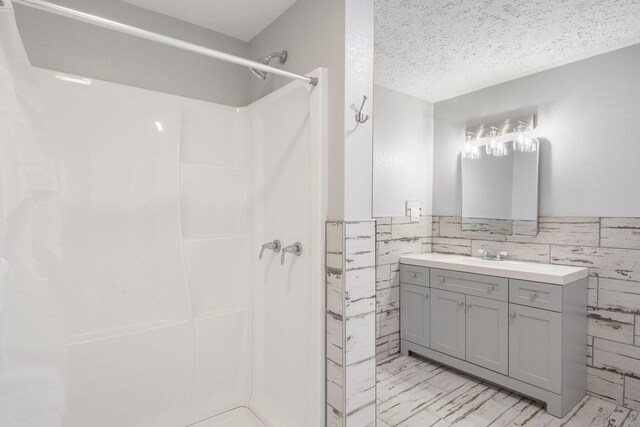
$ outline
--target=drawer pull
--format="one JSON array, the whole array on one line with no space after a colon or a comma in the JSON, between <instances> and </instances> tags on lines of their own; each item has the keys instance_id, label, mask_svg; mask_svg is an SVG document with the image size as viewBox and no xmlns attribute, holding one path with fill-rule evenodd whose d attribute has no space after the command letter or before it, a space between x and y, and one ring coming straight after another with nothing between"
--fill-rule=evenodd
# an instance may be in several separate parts
<instances>
[{"instance_id":1,"label":"drawer pull","mask_svg":"<svg viewBox=\"0 0 640 427\"><path fill-rule=\"evenodd\" d=\"M509 315L511 319L515 319L517 315L517 313L513 312L512 311Z\"/></svg>"},{"instance_id":2,"label":"drawer pull","mask_svg":"<svg viewBox=\"0 0 640 427\"><path fill-rule=\"evenodd\" d=\"M470 303L466 303L467 308L471 308L471 306L472 304Z\"/></svg>"},{"instance_id":3,"label":"drawer pull","mask_svg":"<svg viewBox=\"0 0 640 427\"><path fill-rule=\"evenodd\" d=\"M464 304L465 303L461 300L459 300L458 303L459 306L463 306Z\"/></svg>"},{"instance_id":4,"label":"drawer pull","mask_svg":"<svg viewBox=\"0 0 640 427\"><path fill-rule=\"evenodd\" d=\"M445 280L445 278L443 277L439 277L439 280L442 284Z\"/></svg>"},{"instance_id":5,"label":"drawer pull","mask_svg":"<svg viewBox=\"0 0 640 427\"><path fill-rule=\"evenodd\" d=\"M529 295L529 300L532 302L534 302L537 296L537 293L535 292L530 292Z\"/></svg>"},{"instance_id":6,"label":"drawer pull","mask_svg":"<svg viewBox=\"0 0 640 427\"><path fill-rule=\"evenodd\" d=\"M488 293L492 293L494 289L494 285L490 285L492 284L488 285L487 290Z\"/></svg>"},{"instance_id":7,"label":"drawer pull","mask_svg":"<svg viewBox=\"0 0 640 427\"><path fill-rule=\"evenodd\" d=\"M411 273L411 277L415 279L417 276L417 274L415 273Z\"/></svg>"}]
</instances>

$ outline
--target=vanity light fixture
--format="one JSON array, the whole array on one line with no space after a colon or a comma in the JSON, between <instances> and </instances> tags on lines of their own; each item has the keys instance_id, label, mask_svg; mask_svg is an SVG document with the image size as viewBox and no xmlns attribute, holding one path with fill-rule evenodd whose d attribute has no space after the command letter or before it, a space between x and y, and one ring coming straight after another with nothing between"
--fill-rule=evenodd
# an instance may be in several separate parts
<instances>
[{"instance_id":1,"label":"vanity light fixture","mask_svg":"<svg viewBox=\"0 0 640 427\"><path fill-rule=\"evenodd\" d=\"M499 157L509 156L511 144L514 152L531 153L538 151L539 140L530 134L536 127L536 117L534 113L526 116L513 117L494 122L472 127L467 127L465 140L463 144L462 153L462 158L470 160L479 159L483 150L489 156Z\"/></svg>"}]
</instances>

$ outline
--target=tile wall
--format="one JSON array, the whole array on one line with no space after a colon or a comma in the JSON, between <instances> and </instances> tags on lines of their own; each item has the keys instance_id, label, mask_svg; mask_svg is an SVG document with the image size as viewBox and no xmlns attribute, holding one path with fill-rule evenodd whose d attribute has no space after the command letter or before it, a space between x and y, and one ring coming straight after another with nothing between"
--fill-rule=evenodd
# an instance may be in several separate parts
<instances>
[{"instance_id":1,"label":"tile wall","mask_svg":"<svg viewBox=\"0 0 640 427\"><path fill-rule=\"evenodd\" d=\"M432 216L423 216L418 223L411 223L409 217L389 217L376 219L376 345L376 353L378 360L400 351L400 339L399 335L400 327L399 301L400 297L399 270L399 258L401 254L427 252L431 252L432 236Z\"/></svg>"},{"instance_id":2,"label":"tile wall","mask_svg":"<svg viewBox=\"0 0 640 427\"><path fill-rule=\"evenodd\" d=\"M326 362L327 376L327 427L339 426L356 427L375 426L376 420L375 395L376 368L375 345L376 302L375 287L375 221L367 222L328 222L326 228L327 324Z\"/></svg>"},{"instance_id":3,"label":"tile wall","mask_svg":"<svg viewBox=\"0 0 640 427\"><path fill-rule=\"evenodd\" d=\"M603 399L635 409L640 409L640 331L640 282L640 218L560 217L544 217L539 219L539 233L534 237L502 236L472 236L462 233L459 217L422 217L420 223L410 224L406 218L377 218L376 223L376 352L378 360L399 351L399 303L398 260L400 254L415 252L435 252L468 255L477 255L479 249L507 250L511 259L526 261L585 267L589 269L589 290L588 389L590 393Z\"/></svg>"}]
</instances>

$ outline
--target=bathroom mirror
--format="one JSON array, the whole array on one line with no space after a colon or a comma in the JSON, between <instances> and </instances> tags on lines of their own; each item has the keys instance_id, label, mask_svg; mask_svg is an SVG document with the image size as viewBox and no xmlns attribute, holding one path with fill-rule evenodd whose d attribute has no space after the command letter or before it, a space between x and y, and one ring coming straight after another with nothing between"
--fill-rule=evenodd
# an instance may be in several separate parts
<instances>
[{"instance_id":1,"label":"bathroom mirror","mask_svg":"<svg viewBox=\"0 0 640 427\"><path fill-rule=\"evenodd\" d=\"M487 154L484 146L480 147L481 156L471 159L462 157L462 231L466 233L523 236L533 236L537 234L539 150L531 152L514 151L512 144L505 143L506 154L499 156Z\"/></svg>"}]
</instances>

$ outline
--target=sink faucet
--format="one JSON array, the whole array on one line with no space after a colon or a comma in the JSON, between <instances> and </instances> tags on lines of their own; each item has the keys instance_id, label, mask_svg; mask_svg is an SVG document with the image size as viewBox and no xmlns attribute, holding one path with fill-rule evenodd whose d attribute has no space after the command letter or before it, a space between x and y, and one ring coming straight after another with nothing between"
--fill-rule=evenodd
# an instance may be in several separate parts
<instances>
[{"instance_id":1,"label":"sink faucet","mask_svg":"<svg viewBox=\"0 0 640 427\"><path fill-rule=\"evenodd\" d=\"M489 250L481 249L477 251L482 257L485 260L498 261L502 261L504 257L505 257L509 254L505 251L499 251L494 253Z\"/></svg>"}]
</instances>

